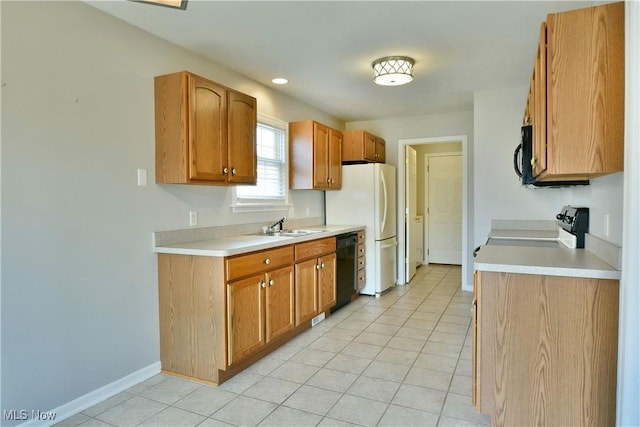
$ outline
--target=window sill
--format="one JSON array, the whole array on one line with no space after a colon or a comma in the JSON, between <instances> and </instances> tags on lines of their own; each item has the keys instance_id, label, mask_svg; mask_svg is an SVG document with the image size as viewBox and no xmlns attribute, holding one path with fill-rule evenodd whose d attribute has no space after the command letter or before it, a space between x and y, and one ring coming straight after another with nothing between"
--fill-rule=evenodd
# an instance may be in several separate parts
<instances>
[{"instance_id":1,"label":"window sill","mask_svg":"<svg viewBox=\"0 0 640 427\"><path fill-rule=\"evenodd\" d=\"M266 203L238 203L231 205L233 213L258 212L263 212L284 211L288 212L289 208L294 205L286 203L272 203L274 204Z\"/></svg>"}]
</instances>

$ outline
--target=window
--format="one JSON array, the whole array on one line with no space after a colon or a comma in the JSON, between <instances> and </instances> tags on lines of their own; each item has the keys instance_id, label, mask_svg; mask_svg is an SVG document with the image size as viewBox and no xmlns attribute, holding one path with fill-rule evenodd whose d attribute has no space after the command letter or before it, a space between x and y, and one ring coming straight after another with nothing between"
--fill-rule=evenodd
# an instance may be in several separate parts
<instances>
[{"instance_id":1,"label":"window","mask_svg":"<svg viewBox=\"0 0 640 427\"><path fill-rule=\"evenodd\" d=\"M233 206L234 212L245 211L288 210L287 176L288 172L287 164L286 123L266 116L259 115L257 129L257 185L239 185L235 187L235 200Z\"/></svg>"}]
</instances>

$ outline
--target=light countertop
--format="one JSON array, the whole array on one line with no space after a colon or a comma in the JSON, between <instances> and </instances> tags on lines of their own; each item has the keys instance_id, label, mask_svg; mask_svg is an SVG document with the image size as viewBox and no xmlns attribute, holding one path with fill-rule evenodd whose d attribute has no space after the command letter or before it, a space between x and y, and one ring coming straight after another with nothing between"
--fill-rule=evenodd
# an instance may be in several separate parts
<instances>
[{"instance_id":1,"label":"light countertop","mask_svg":"<svg viewBox=\"0 0 640 427\"><path fill-rule=\"evenodd\" d=\"M620 279L620 271L606 263L589 251L584 249L573 249L562 247L540 247L520 246L484 245L480 250L475 259L474 266L476 270L485 271L560 276L613 279Z\"/></svg>"},{"instance_id":2,"label":"light countertop","mask_svg":"<svg viewBox=\"0 0 640 427\"><path fill-rule=\"evenodd\" d=\"M510 239L516 241L512 244L491 244L482 246L474 259L474 269L481 271L486 271L543 275L611 279L619 280L621 276L620 271L597 256L587 249L573 249L560 245L549 245L558 235L558 231L530 230L492 230L489 234L490 239ZM518 240L529 241L530 244L525 245L519 244Z\"/></svg>"},{"instance_id":3,"label":"light countertop","mask_svg":"<svg viewBox=\"0 0 640 427\"><path fill-rule=\"evenodd\" d=\"M303 227L304 229L317 230L321 232L299 236L275 236L250 234L244 235L228 236L205 240L200 240L154 247L154 252L159 253L188 255L222 257L278 247L333 236L340 234L361 230L365 228L364 226L350 225L320 225L316 226Z\"/></svg>"}]
</instances>

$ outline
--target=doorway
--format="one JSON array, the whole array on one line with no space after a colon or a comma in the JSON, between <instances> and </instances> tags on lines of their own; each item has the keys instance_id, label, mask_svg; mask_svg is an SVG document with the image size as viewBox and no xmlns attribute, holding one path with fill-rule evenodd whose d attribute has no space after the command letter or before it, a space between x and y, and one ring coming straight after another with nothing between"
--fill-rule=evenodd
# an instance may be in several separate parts
<instances>
[{"instance_id":1,"label":"doorway","mask_svg":"<svg viewBox=\"0 0 640 427\"><path fill-rule=\"evenodd\" d=\"M467 290L472 289L472 284L468 277L469 266L471 262L468 252L468 205L467 142L467 135L441 137L406 139L398 141L398 230L409 230L406 220L411 219L408 215L411 195L407 196L408 181L407 174L407 147L411 146L418 151L418 163L424 163L419 160L425 157L424 153L429 149L437 151L461 154L462 189L461 194L461 232L459 246L461 255L462 275L462 289ZM411 240L406 231L398 234L398 284L407 284L411 278L408 266L410 249L407 245ZM425 233L424 245L425 261L429 261L426 254L427 247L427 215L424 215L425 219L424 223ZM421 165L418 165L418 176L420 176ZM424 198L418 190L418 199ZM426 202L418 200L418 207L422 204ZM452 143L457 144L457 148L452 148Z\"/></svg>"},{"instance_id":2,"label":"doorway","mask_svg":"<svg viewBox=\"0 0 640 427\"><path fill-rule=\"evenodd\" d=\"M425 231L426 261L430 263L462 265L462 152L435 153L431 152L424 155L426 168L425 179L425 208L427 215L427 220Z\"/></svg>"}]
</instances>

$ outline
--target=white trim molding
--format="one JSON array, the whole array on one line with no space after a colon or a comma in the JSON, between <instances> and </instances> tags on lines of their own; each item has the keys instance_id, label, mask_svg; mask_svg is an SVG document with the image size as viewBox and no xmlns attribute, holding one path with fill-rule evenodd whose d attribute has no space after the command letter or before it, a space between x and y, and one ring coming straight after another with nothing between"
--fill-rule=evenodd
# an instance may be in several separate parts
<instances>
[{"instance_id":1,"label":"white trim molding","mask_svg":"<svg viewBox=\"0 0 640 427\"><path fill-rule=\"evenodd\" d=\"M158 374L161 370L161 365L159 361L152 364L115 381L77 398L72 401L46 412L50 414L55 414L55 419L51 420L40 420L32 419L19 425L20 427L45 426L51 426L71 417L79 413L88 408L93 406Z\"/></svg>"}]
</instances>

